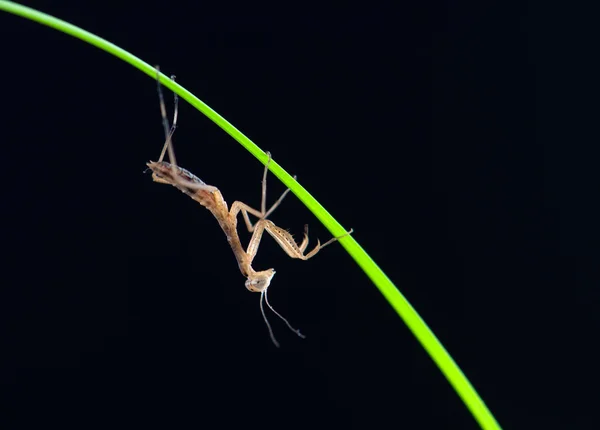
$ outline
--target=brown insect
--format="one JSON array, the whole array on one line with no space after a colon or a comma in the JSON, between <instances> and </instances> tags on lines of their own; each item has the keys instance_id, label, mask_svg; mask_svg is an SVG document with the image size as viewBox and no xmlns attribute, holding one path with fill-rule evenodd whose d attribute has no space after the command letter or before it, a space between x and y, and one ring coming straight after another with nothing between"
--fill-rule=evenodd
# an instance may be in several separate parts
<instances>
[{"instance_id":1,"label":"brown insect","mask_svg":"<svg viewBox=\"0 0 600 430\"><path fill-rule=\"evenodd\" d=\"M268 303L267 290L276 271L272 268L260 271L253 270L252 262L258 250L260 242L265 231L273 238L290 257L306 260L317 254L321 249L343 237L352 233L352 229L343 236L333 238L321 245L319 241L311 251L305 254L308 243L308 228L306 224L302 242L298 245L289 232L277 226L267 218L281 203L290 190L286 190L270 208L266 211L267 174L271 156L267 151L268 161L263 172L261 210L257 210L242 202L236 200L229 209L219 189L205 183L189 171L177 165L172 142L172 137L176 127L178 112L178 97L174 94L174 107L173 125L169 126L164 99L159 78L159 70L157 66L157 79L160 108L166 138L158 162L149 161L147 165L152 172L152 177L155 182L172 185L209 210L217 220L233 251L242 275L246 277L245 285L248 290L261 293L260 308L271 338L275 345L280 346L276 340L263 308L263 298L269 308L286 323L288 327L300 337L305 337L297 330ZM237 216L241 212L247 228L252 234L248 247L244 250L237 231ZM250 220L249 214L258 218L254 225ZM163 160L168 152L169 162Z\"/></svg>"}]
</instances>

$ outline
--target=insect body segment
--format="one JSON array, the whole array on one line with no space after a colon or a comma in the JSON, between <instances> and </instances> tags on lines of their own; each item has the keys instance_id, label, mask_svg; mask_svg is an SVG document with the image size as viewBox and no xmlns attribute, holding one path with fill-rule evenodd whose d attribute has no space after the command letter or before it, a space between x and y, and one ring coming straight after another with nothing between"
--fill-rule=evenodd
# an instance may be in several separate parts
<instances>
[{"instance_id":1,"label":"insect body segment","mask_svg":"<svg viewBox=\"0 0 600 430\"><path fill-rule=\"evenodd\" d=\"M177 113L177 100L175 96L175 109L173 125L169 127L157 69L158 92L166 140L158 162L151 161L146 164L152 172L152 177L155 182L172 185L208 209L217 220L227 239L235 255L241 274L247 278L245 285L248 290L261 293L260 307L272 340L278 346L262 306L263 298L269 308L287 324L289 328L301 337L304 337L288 323L289 322L273 309L269 303L266 293L275 272L274 268L256 272L252 267L252 262L257 253L264 230L272 237L290 257L306 260L314 256L324 247L344 236L351 234L352 230L342 236L330 240L322 245L318 241L315 248L307 254L303 254L308 246L308 226L305 226L304 236L301 243L297 244L289 232L277 226L267 218L281 203L290 190L286 190L270 208L266 210L266 179L271 156L268 152L268 161L263 172L261 210L257 210L242 202L236 201L229 208L218 188L208 185L186 169L177 166L171 138L176 127ZM248 231L253 233L248 246L244 251L237 230L237 216L241 212ZM255 224L250 221L249 214L258 218ZM162 161L167 152L170 162Z\"/></svg>"}]
</instances>

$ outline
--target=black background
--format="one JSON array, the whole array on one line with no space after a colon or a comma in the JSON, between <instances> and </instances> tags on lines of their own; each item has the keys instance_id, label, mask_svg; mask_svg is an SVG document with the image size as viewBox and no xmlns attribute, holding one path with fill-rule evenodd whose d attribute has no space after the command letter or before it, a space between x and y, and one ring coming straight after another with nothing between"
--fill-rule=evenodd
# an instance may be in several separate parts
<instances>
[{"instance_id":1,"label":"black background","mask_svg":"<svg viewBox=\"0 0 600 430\"><path fill-rule=\"evenodd\" d=\"M411 5L314 8L294 2L261 10L250 4L219 9L196 2L37 2L29 4L104 37L171 75L276 158L347 228L407 297L444 344L505 428L592 428L595 421L598 306L597 149L559 140L556 125L544 116L527 7L421 2ZM253 267L278 269L270 290L270 302L308 337L301 341L274 317L270 318L282 348L273 347L258 309L258 295L249 293L221 231L210 213L172 188L153 183L144 163L158 156L163 139L154 81L125 63L74 38L23 19L0 12L2 104L2 228L1 348L2 416L16 428L37 424L142 428L419 428L479 428L461 401L404 324L339 244L306 262L290 259L266 236ZM175 141L179 163L221 190L226 200L259 205L262 165L213 123L182 101ZM299 237L306 222L313 241L331 236L293 195L271 217ZM283 191L283 185L270 175L270 198Z\"/></svg>"}]
</instances>

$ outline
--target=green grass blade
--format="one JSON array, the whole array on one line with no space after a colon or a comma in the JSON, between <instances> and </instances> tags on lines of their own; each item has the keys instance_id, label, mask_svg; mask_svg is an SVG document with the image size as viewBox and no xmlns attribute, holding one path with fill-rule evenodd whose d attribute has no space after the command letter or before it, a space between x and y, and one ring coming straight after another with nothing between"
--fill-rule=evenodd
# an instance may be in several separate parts
<instances>
[{"instance_id":1,"label":"green grass blade","mask_svg":"<svg viewBox=\"0 0 600 430\"><path fill-rule=\"evenodd\" d=\"M431 330L407 300L351 235L340 240L342 245L377 287L403 320L437 365L483 429L490 430L501 428L466 377ZM53 28L82 40L103 50L125 61L155 79L156 75L154 67L115 45L97 36L66 22L30 8L8 1L0 0L0 9ZM221 116L183 87L161 74L160 78L163 85L176 93L204 114L229 134L264 164L267 160L266 154L255 144ZM343 234L347 231L298 183L280 166L271 160L270 169L311 211L335 237Z\"/></svg>"}]
</instances>

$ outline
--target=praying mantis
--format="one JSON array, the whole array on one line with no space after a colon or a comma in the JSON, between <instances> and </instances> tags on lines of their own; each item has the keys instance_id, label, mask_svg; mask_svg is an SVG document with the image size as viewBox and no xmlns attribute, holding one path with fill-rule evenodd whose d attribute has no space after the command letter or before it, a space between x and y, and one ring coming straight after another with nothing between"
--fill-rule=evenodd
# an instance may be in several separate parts
<instances>
[{"instance_id":1,"label":"praying mantis","mask_svg":"<svg viewBox=\"0 0 600 430\"><path fill-rule=\"evenodd\" d=\"M273 268L257 271L253 269L252 262L256 255L264 232L268 233L291 258L307 260L314 256L326 246L352 233L352 229L342 236L334 237L322 245L319 240L311 252L305 253L309 242L308 233L308 225L305 225L303 240L298 245L290 233L274 224L271 220L267 219L281 203L291 189L284 191L277 201L267 210L266 206L267 178L268 169L272 155L267 151L268 160L263 171L261 206L260 211L240 201L235 201L229 208L218 188L207 184L187 170L178 166L176 161L172 138L177 125L178 111L178 97L174 93L174 105L173 124L169 125L160 79L160 73L157 65L157 84L161 114L165 135L165 141L158 162L151 161L146 164L152 172L153 182L172 185L210 211L219 223L235 256L242 275L246 277L245 286L250 292L260 292L260 309L273 343L279 347L263 308L263 299L269 308L287 324L288 328L304 339L304 335L297 330L269 304L267 294L271 281L276 272ZM237 230L237 218L240 212L248 230L252 235L246 250L242 246ZM256 216L257 220L253 225L248 214ZM170 161L163 161L167 154Z\"/></svg>"}]
</instances>

